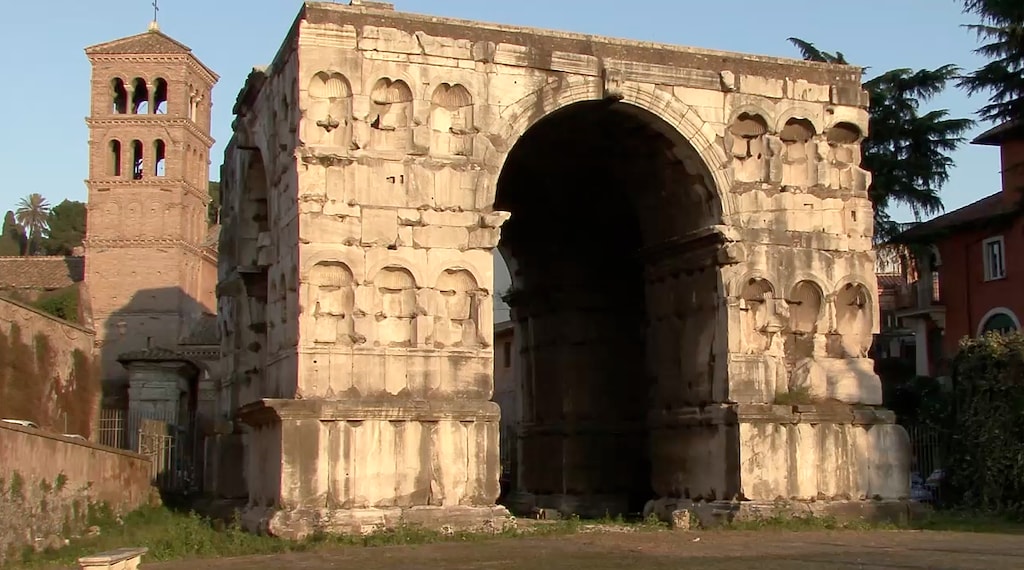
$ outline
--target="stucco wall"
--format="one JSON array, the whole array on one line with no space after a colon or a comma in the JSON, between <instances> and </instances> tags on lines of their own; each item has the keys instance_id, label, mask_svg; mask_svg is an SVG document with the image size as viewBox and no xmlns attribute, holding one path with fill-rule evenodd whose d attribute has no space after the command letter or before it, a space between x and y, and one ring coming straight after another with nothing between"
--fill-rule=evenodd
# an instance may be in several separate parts
<instances>
[{"instance_id":1,"label":"stucco wall","mask_svg":"<svg viewBox=\"0 0 1024 570\"><path fill-rule=\"evenodd\" d=\"M86 328L50 316L24 304L0 297L0 406L0 417L30 420L60 433L69 432L92 438L97 428L99 397L99 386L93 361L94 333Z\"/></svg>"},{"instance_id":2,"label":"stucco wall","mask_svg":"<svg viewBox=\"0 0 1024 570\"><path fill-rule=\"evenodd\" d=\"M117 513L129 512L147 503L151 496L149 460L140 455L36 430L0 424L0 541L0 564L11 548L31 544L37 540L81 532L87 520L90 508L105 503Z\"/></svg>"},{"instance_id":3,"label":"stucco wall","mask_svg":"<svg viewBox=\"0 0 1024 570\"><path fill-rule=\"evenodd\" d=\"M939 253L942 260L941 273L941 299L946 308L946 326L943 344L945 354L952 357L959 349L959 342L965 336L975 336L983 320L995 309L1009 310L1019 320L1024 319L1024 298L1020 294L1024 285L1024 223L1018 220L1013 226L1005 228L986 228L955 233L938 244ZM1004 261L1006 277L986 282L984 270L984 241L1001 235L1004 240Z\"/></svg>"}]
</instances>

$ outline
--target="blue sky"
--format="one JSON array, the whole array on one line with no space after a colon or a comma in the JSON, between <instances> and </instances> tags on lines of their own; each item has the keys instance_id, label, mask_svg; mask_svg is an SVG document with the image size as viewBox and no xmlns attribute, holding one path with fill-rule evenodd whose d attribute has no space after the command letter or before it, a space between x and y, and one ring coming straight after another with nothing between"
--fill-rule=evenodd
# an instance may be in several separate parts
<instances>
[{"instance_id":1,"label":"blue sky","mask_svg":"<svg viewBox=\"0 0 1024 570\"><path fill-rule=\"evenodd\" d=\"M933 67L952 62L972 70L981 61L970 52L976 45L974 35L958 26L973 19L961 13L959 0L862 0L855 2L796 0L711 2L675 0L632 0L626 3L603 0L518 0L514 2L487 0L395 0L399 10L778 56L798 56L785 38L796 35L827 49L844 51L849 61L881 71L897 67ZM5 175L0 198L0 212L12 208L19 197L38 191L55 204L65 198L84 200L87 171L87 133L83 118L88 114L89 66L82 49L86 46L144 31L152 15L151 0L51 0L47 2L6 2L0 20L0 47L5 55L8 88L0 90L5 126L0 142L0 164ZM222 76L214 94L214 136L218 142L212 155L214 175L229 133L231 105L251 66L269 63L301 5L298 0L161 0L160 21L162 30L193 48L194 53ZM948 211L998 190L998 158L996 149L968 146L954 155L958 166L943 195ZM934 101L934 105L950 109L956 116L970 116L984 102L954 89Z\"/></svg>"}]
</instances>

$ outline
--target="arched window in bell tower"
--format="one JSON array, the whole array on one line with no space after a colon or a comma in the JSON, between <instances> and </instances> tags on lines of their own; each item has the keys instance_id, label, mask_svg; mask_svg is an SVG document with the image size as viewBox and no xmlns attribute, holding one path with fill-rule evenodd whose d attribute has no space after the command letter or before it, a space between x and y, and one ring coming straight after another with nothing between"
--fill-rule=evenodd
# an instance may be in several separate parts
<instances>
[{"instance_id":1,"label":"arched window in bell tower","mask_svg":"<svg viewBox=\"0 0 1024 570\"><path fill-rule=\"evenodd\" d=\"M132 114L147 114L149 111L149 91L145 80L141 78L135 78L132 83Z\"/></svg>"},{"instance_id":2,"label":"arched window in bell tower","mask_svg":"<svg viewBox=\"0 0 1024 570\"><path fill-rule=\"evenodd\" d=\"M143 143L138 140L132 140L132 180L140 180L143 178L144 160L144 150Z\"/></svg>"},{"instance_id":3,"label":"arched window in bell tower","mask_svg":"<svg viewBox=\"0 0 1024 570\"><path fill-rule=\"evenodd\" d=\"M111 81L112 87L112 113L117 114L126 114L128 107L128 92L123 80L120 78L116 78Z\"/></svg>"},{"instance_id":4,"label":"arched window in bell tower","mask_svg":"<svg viewBox=\"0 0 1024 570\"><path fill-rule=\"evenodd\" d=\"M196 112L198 100L197 99L198 93L192 85L189 85L188 90L189 96L187 114L188 119L195 121L196 119Z\"/></svg>"},{"instance_id":5,"label":"arched window in bell tower","mask_svg":"<svg viewBox=\"0 0 1024 570\"><path fill-rule=\"evenodd\" d=\"M156 114L167 114L168 98L168 88L167 81L162 78L158 78L155 83L154 89L153 104L154 108L153 112Z\"/></svg>"},{"instance_id":6,"label":"arched window in bell tower","mask_svg":"<svg viewBox=\"0 0 1024 570\"><path fill-rule=\"evenodd\" d=\"M109 146L109 174L112 176L119 177L122 175L121 156L121 145L120 141L115 139L110 141Z\"/></svg>"},{"instance_id":7,"label":"arched window in bell tower","mask_svg":"<svg viewBox=\"0 0 1024 570\"><path fill-rule=\"evenodd\" d=\"M154 145L155 171L155 176L162 177L166 175L166 146L163 140L157 139Z\"/></svg>"}]
</instances>

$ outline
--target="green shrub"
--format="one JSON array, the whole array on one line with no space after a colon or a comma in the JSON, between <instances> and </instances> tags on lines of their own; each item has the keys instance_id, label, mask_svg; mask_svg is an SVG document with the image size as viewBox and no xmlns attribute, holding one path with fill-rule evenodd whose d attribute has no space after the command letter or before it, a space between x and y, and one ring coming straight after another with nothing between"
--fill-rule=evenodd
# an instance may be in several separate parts
<instances>
[{"instance_id":1,"label":"green shrub","mask_svg":"<svg viewBox=\"0 0 1024 570\"><path fill-rule=\"evenodd\" d=\"M79 292L77 287L72 286L49 293L43 296L33 304L39 310L58 318L71 322L78 322L79 304Z\"/></svg>"},{"instance_id":2,"label":"green shrub","mask_svg":"<svg viewBox=\"0 0 1024 570\"><path fill-rule=\"evenodd\" d=\"M949 435L948 482L953 499L968 508L1024 515L1024 453L1020 450L1024 438L1024 335L1015 333L1008 335L989 334L977 339L964 339L954 363L954 407L946 425Z\"/></svg>"}]
</instances>

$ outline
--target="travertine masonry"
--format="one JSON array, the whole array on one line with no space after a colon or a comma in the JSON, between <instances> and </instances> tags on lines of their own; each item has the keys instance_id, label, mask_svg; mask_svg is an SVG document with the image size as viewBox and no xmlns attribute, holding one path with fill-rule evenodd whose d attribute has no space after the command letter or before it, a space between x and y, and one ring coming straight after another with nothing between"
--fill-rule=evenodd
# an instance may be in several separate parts
<instances>
[{"instance_id":1,"label":"travertine masonry","mask_svg":"<svg viewBox=\"0 0 1024 570\"><path fill-rule=\"evenodd\" d=\"M510 265L523 408L516 504L598 514L638 509L651 498L770 501L776 498L901 498L907 494L907 437L885 413L864 414L881 403L880 384L866 355L878 321L866 173L858 164L868 117L858 69L414 16L380 6L307 3L271 65L254 69L236 101L234 134L225 154L218 300L227 373L219 398L221 413L245 423L250 525L295 538L318 530L357 531L404 522L498 526L498 407L493 403L491 251L497 246ZM805 399L808 409L774 411L782 397Z\"/></svg>"}]
</instances>

